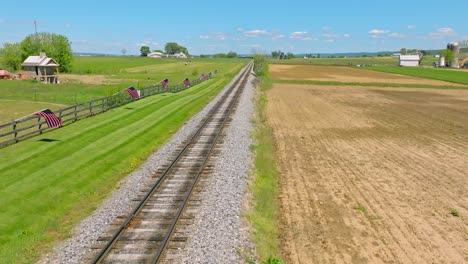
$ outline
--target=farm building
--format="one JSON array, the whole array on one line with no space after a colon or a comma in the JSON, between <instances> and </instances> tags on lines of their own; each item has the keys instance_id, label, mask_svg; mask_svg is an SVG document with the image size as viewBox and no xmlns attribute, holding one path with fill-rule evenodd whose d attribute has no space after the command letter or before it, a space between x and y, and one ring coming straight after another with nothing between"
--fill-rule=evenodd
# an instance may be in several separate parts
<instances>
[{"instance_id":1,"label":"farm building","mask_svg":"<svg viewBox=\"0 0 468 264\"><path fill-rule=\"evenodd\" d=\"M171 55L171 57L176 58L180 58L185 59L187 58L186 54L185 54L182 52L178 52L178 53L173 54L175 55Z\"/></svg>"},{"instance_id":2,"label":"farm building","mask_svg":"<svg viewBox=\"0 0 468 264\"><path fill-rule=\"evenodd\" d=\"M399 58L399 66L406 66L415 67L420 65L420 59L421 59L420 55L400 55Z\"/></svg>"},{"instance_id":3,"label":"farm building","mask_svg":"<svg viewBox=\"0 0 468 264\"><path fill-rule=\"evenodd\" d=\"M48 58L45 53L41 53L40 56L29 56L22 64L22 74L28 79L34 79L46 83L58 83L58 68L59 64L54 60L52 58Z\"/></svg>"},{"instance_id":4,"label":"farm building","mask_svg":"<svg viewBox=\"0 0 468 264\"><path fill-rule=\"evenodd\" d=\"M147 53L147 57L154 58L162 58L167 57L166 55L160 52L152 52L148 54Z\"/></svg>"}]
</instances>

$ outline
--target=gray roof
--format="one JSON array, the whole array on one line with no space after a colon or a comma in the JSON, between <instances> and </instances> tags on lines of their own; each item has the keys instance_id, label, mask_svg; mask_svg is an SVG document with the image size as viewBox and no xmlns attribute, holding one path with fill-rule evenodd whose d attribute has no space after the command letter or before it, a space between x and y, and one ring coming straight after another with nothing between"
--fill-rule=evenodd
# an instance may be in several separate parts
<instances>
[{"instance_id":1,"label":"gray roof","mask_svg":"<svg viewBox=\"0 0 468 264\"><path fill-rule=\"evenodd\" d=\"M22 64L22 66L58 66L60 65L51 58L38 56L29 56Z\"/></svg>"}]
</instances>

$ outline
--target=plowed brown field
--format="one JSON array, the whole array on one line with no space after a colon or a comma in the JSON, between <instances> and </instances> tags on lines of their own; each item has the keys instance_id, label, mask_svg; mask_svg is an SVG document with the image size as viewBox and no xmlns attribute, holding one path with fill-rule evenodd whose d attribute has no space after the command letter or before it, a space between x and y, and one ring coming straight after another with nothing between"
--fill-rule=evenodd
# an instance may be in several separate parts
<instances>
[{"instance_id":1,"label":"plowed brown field","mask_svg":"<svg viewBox=\"0 0 468 264\"><path fill-rule=\"evenodd\" d=\"M468 263L468 90L446 90L317 86L276 84L267 93L268 102L266 109L267 119L274 132L280 181L281 249L287 263Z\"/></svg>"},{"instance_id":2,"label":"plowed brown field","mask_svg":"<svg viewBox=\"0 0 468 264\"><path fill-rule=\"evenodd\" d=\"M341 66L328 66L306 65L286 65L272 64L269 69L271 77L274 79L283 80L304 80L327 81L346 82L369 83L409 84L431 85L448 86L463 86L465 85L441 81L388 73L374 71Z\"/></svg>"}]
</instances>

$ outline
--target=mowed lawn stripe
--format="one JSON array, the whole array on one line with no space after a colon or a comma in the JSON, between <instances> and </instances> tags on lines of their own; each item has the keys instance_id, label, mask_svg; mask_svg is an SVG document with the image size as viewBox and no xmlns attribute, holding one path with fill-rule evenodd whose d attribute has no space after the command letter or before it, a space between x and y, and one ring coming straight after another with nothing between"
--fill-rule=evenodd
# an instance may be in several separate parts
<instances>
[{"instance_id":1,"label":"mowed lawn stripe","mask_svg":"<svg viewBox=\"0 0 468 264\"><path fill-rule=\"evenodd\" d=\"M173 114L191 100L196 100L200 97L204 96L212 90L209 87L194 95L186 96L176 101L172 100L170 103L160 107L153 105L151 111L145 111L141 113L126 114L125 117L120 116L125 125L115 127L109 132L104 119L101 123L99 134L93 138L94 133L88 133L82 138L78 135L70 139L57 137L62 142L66 142L70 147L61 149L61 152L55 151L53 156L41 154L37 159L17 164L17 168L10 168L10 172L14 171L16 172L20 171L24 168L26 171L32 166L37 166L42 165L40 169L30 174L19 175L15 174L5 178L0 186L3 192L19 192L15 189L22 186L24 181L28 181L31 178L37 178L49 174L57 174L57 178L60 173L67 173L74 168L87 165L95 156L107 150L110 145L116 148L144 132L148 127L156 125L159 121ZM74 165L64 169L59 167L57 163L65 163ZM97 150L95 142L99 140L100 147ZM114 140L119 140L120 144L115 144ZM180 95L173 95L174 99ZM62 158L56 159L57 155ZM92 121L90 118L86 121ZM114 111L117 112L122 109ZM92 153L95 155L88 155Z\"/></svg>"},{"instance_id":2,"label":"mowed lawn stripe","mask_svg":"<svg viewBox=\"0 0 468 264\"><path fill-rule=\"evenodd\" d=\"M146 157L166 140L192 115L198 111L228 83L229 79L222 78L212 80L176 94L161 95L141 100L88 119L83 120L65 127L0 150L0 194L2 198L0 208L0 262L29 262L36 259L40 246L50 246L50 241L66 236L73 224L90 212L124 175L136 168ZM60 140L52 142L40 142L37 138L46 138ZM63 222L71 215L79 215L68 222ZM80 209L78 213L71 209Z\"/></svg>"},{"instance_id":3,"label":"mowed lawn stripe","mask_svg":"<svg viewBox=\"0 0 468 264\"><path fill-rule=\"evenodd\" d=\"M80 151L59 161L68 164L73 164L73 165L62 171L60 166L48 166L42 168L21 181L21 183L15 184L6 190L6 197L10 197L15 200L6 200L5 203L14 203L20 208L27 208L29 203L28 199L31 195L35 198L44 202L49 201L49 203L44 203L45 209L50 210L49 206L57 199L61 198L65 191L62 186L67 186L80 185L80 183L88 181L90 177L97 177L96 172L90 171L83 174L83 169L100 167L94 165L102 162L102 159L107 159L105 163L111 164L119 161L114 158L121 155L111 155L116 152L124 153L127 156L132 157L132 152L137 149L136 143L140 143L140 147L144 146L146 142L133 140L132 137L140 135L154 128L156 126L150 125L137 128L133 126L128 128L134 131L127 137L124 135L113 135L105 138L100 142L102 146L113 146L111 147L105 147L95 150L93 146L88 146ZM185 98L180 103L178 107L174 107L172 111L166 111L167 107L162 108L166 113L159 116L156 125L160 125L159 121L169 120L166 116L175 114L186 107L186 103L194 102L196 100L188 100ZM120 136L125 139L115 146L111 144L114 139ZM34 180L36 183L29 188L20 188L29 182ZM63 179L62 174L69 175L75 176ZM22 219L11 219L18 223ZM73 163L74 159L81 162L74 164ZM58 192L50 192L55 187ZM92 156L87 153L94 151ZM160 132L168 134L166 130ZM122 164L125 168L129 164ZM132 146L129 149L126 145ZM40 208L32 208L36 210Z\"/></svg>"},{"instance_id":4,"label":"mowed lawn stripe","mask_svg":"<svg viewBox=\"0 0 468 264\"><path fill-rule=\"evenodd\" d=\"M67 144L73 146L77 143L74 140L94 142L98 139L99 132L102 132L101 137L107 136L109 126L113 126L116 130L122 126L119 121L127 118L129 123L139 119L141 116L150 114L162 107L175 101L183 94L167 94L159 95L128 104L122 107L127 108L134 108L129 110L113 109L106 113L96 116L91 119L85 119L81 120L77 123L69 124L74 128L76 124L80 125L80 129L70 129L65 133L56 133L56 131L52 131L39 137L32 138L23 142L30 142L12 146L12 148L17 148L18 152L7 152L0 156L0 174L7 172L7 170L13 168L16 172L21 164L25 164L30 161L43 162L39 159L43 158L43 153L48 151L48 149L57 147L54 145ZM192 89L186 90L183 95L186 96L198 93L200 89L206 89L208 84L199 84L200 87L196 86ZM53 143L47 142L37 142L43 138L61 140ZM70 152L70 150L65 148L61 151ZM24 153L22 157L18 157L18 153ZM68 153L60 153L65 156ZM3 183L0 183L1 188ZM66 128L62 128L61 131Z\"/></svg>"}]
</instances>

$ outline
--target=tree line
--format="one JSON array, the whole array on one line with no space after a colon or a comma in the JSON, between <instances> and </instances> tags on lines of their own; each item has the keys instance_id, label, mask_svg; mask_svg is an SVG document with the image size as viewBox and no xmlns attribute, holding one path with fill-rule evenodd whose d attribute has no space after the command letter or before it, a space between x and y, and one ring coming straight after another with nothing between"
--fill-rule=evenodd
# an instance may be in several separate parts
<instances>
[{"instance_id":1,"label":"tree line","mask_svg":"<svg viewBox=\"0 0 468 264\"><path fill-rule=\"evenodd\" d=\"M171 55L182 52L183 53L187 55L189 55L188 50L186 47L182 46L175 42L169 42L168 44L167 42L164 49L166 54ZM145 57L150 53L151 53L150 47L148 46L141 46L140 51L140 56ZM162 50L154 50L154 52L157 52L164 53Z\"/></svg>"}]
</instances>

